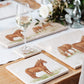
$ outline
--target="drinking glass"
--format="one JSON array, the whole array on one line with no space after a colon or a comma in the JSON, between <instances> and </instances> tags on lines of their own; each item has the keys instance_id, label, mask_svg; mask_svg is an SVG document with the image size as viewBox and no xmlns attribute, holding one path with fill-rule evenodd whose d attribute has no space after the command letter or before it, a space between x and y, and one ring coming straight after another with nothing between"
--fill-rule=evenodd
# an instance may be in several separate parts
<instances>
[{"instance_id":1,"label":"drinking glass","mask_svg":"<svg viewBox=\"0 0 84 84\"><path fill-rule=\"evenodd\" d=\"M23 30L24 40L24 44L25 44L22 50L24 54L25 53L29 53L28 52L29 47L26 45L27 40L26 42L26 31L28 27L31 23L32 21L32 17L31 16L32 10L27 3L22 3L24 4L17 4L16 18L16 23L18 24L19 28L21 28Z\"/></svg>"}]
</instances>

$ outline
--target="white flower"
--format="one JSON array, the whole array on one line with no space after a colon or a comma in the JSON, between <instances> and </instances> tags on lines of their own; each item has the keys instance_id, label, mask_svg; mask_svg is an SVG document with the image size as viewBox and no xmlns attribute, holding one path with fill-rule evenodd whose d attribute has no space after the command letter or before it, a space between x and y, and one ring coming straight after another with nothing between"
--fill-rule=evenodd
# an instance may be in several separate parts
<instances>
[{"instance_id":1,"label":"white flower","mask_svg":"<svg viewBox=\"0 0 84 84\"><path fill-rule=\"evenodd\" d=\"M39 10L40 15L44 18L47 18L50 13L52 12L53 8L52 9L52 4L47 4L49 5L41 5L40 9Z\"/></svg>"}]
</instances>

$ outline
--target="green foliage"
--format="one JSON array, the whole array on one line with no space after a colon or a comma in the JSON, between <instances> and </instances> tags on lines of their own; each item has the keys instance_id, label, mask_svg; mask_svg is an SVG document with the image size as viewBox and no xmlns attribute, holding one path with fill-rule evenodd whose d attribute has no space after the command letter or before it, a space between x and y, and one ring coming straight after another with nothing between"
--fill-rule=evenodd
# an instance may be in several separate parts
<instances>
[{"instance_id":1,"label":"green foliage","mask_svg":"<svg viewBox=\"0 0 84 84\"><path fill-rule=\"evenodd\" d=\"M51 21L60 23L64 25L66 24L65 17L66 12L64 10L65 8L69 8L73 9L74 7L73 3L74 1L75 0L70 0L70 4L66 3L68 2L63 2L63 0L55 0L52 2L53 6L53 10L52 15L49 15L48 19L47 17L47 21ZM80 8L82 12L82 20L84 20L84 0L81 0L81 3Z\"/></svg>"},{"instance_id":2,"label":"green foliage","mask_svg":"<svg viewBox=\"0 0 84 84\"><path fill-rule=\"evenodd\" d=\"M63 0L55 0L52 2L53 8L52 14L47 18L47 21L50 21L51 19L51 21L60 23L64 25L65 23L65 19L64 19L66 11L65 13L64 9L68 7L68 3L66 2L61 1Z\"/></svg>"},{"instance_id":3,"label":"green foliage","mask_svg":"<svg viewBox=\"0 0 84 84\"><path fill-rule=\"evenodd\" d=\"M34 24L37 25L40 23L39 19L35 19L37 22Z\"/></svg>"}]
</instances>

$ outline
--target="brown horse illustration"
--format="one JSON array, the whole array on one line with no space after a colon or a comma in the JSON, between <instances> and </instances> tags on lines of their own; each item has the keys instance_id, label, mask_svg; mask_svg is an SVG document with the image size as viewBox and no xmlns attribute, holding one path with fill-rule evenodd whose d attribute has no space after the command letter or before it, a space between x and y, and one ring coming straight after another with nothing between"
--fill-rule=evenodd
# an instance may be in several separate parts
<instances>
[{"instance_id":1,"label":"brown horse illustration","mask_svg":"<svg viewBox=\"0 0 84 84\"><path fill-rule=\"evenodd\" d=\"M43 32L41 31L46 30L46 27L51 26L53 26L49 23L45 24L43 22L42 26L38 26L33 28L33 31L36 33Z\"/></svg>"},{"instance_id":2,"label":"brown horse illustration","mask_svg":"<svg viewBox=\"0 0 84 84\"><path fill-rule=\"evenodd\" d=\"M84 52L84 36L82 36L82 38L80 42L72 44L72 47L82 52Z\"/></svg>"},{"instance_id":3,"label":"brown horse illustration","mask_svg":"<svg viewBox=\"0 0 84 84\"><path fill-rule=\"evenodd\" d=\"M40 78L36 76L36 73L39 72L43 71L47 73L47 74L51 74L51 73L44 64L44 63L48 63L47 62L41 59L37 61L34 67L28 68L24 71L33 78Z\"/></svg>"},{"instance_id":4,"label":"brown horse illustration","mask_svg":"<svg viewBox=\"0 0 84 84\"><path fill-rule=\"evenodd\" d=\"M24 3L28 3L30 7L30 8L35 9L37 9L41 7L41 5L37 2L34 0L14 0L17 1Z\"/></svg>"},{"instance_id":5,"label":"brown horse illustration","mask_svg":"<svg viewBox=\"0 0 84 84\"><path fill-rule=\"evenodd\" d=\"M26 0L30 7L30 8L35 9L41 8L40 7L41 5L34 0Z\"/></svg>"},{"instance_id":6,"label":"brown horse illustration","mask_svg":"<svg viewBox=\"0 0 84 84\"><path fill-rule=\"evenodd\" d=\"M43 22L42 27L44 27L45 28L49 26L53 26L49 23L45 24Z\"/></svg>"},{"instance_id":7,"label":"brown horse illustration","mask_svg":"<svg viewBox=\"0 0 84 84\"><path fill-rule=\"evenodd\" d=\"M72 45L70 44L65 44L59 47L58 46L58 50L62 55L66 56L73 55L75 51L76 53L76 50L78 50L82 52L84 52L84 36L82 36L81 41L73 44ZM71 50L73 51L73 54L72 52L68 51ZM69 54L70 55L68 55L68 54Z\"/></svg>"},{"instance_id":8,"label":"brown horse illustration","mask_svg":"<svg viewBox=\"0 0 84 84\"><path fill-rule=\"evenodd\" d=\"M38 33L46 29L42 28L44 27L38 26L36 27L34 27L33 30L35 33Z\"/></svg>"},{"instance_id":9,"label":"brown horse illustration","mask_svg":"<svg viewBox=\"0 0 84 84\"><path fill-rule=\"evenodd\" d=\"M77 52L73 49L72 49L72 45L68 44L65 44L63 45L59 47L58 46L58 50L62 55L67 56L68 56L68 54L72 55L74 54L69 51L70 50L74 51L72 52Z\"/></svg>"},{"instance_id":10,"label":"brown horse illustration","mask_svg":"<svg viewBox=\"0 0 84 84\"><path fill-rule=\"evenodd\" d=\"M8 40L13 41L14 41L15 36L16 37L19 37L24 38L24 37L22 33L21 34L22 30L17 30L12 34L10 34L5 36Z\"/></svg>"}]
</instances>

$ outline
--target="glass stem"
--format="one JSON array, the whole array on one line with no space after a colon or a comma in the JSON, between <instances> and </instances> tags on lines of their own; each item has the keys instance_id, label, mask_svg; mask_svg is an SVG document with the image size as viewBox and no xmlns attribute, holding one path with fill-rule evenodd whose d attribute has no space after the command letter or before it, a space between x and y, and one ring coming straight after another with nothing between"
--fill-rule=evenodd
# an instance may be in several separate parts
<instances>
[{"instance_id":1,"label":"glass stem","mask_svg":"<svg viewBox=\"0 0 84 84\"><path fill-rule=\"evenodd\" d=\"M24 47L26 51L26 46L27 48L26 43L27 43L26 38L26 28L24 28Z\"/></svg>"}]
</instances>

